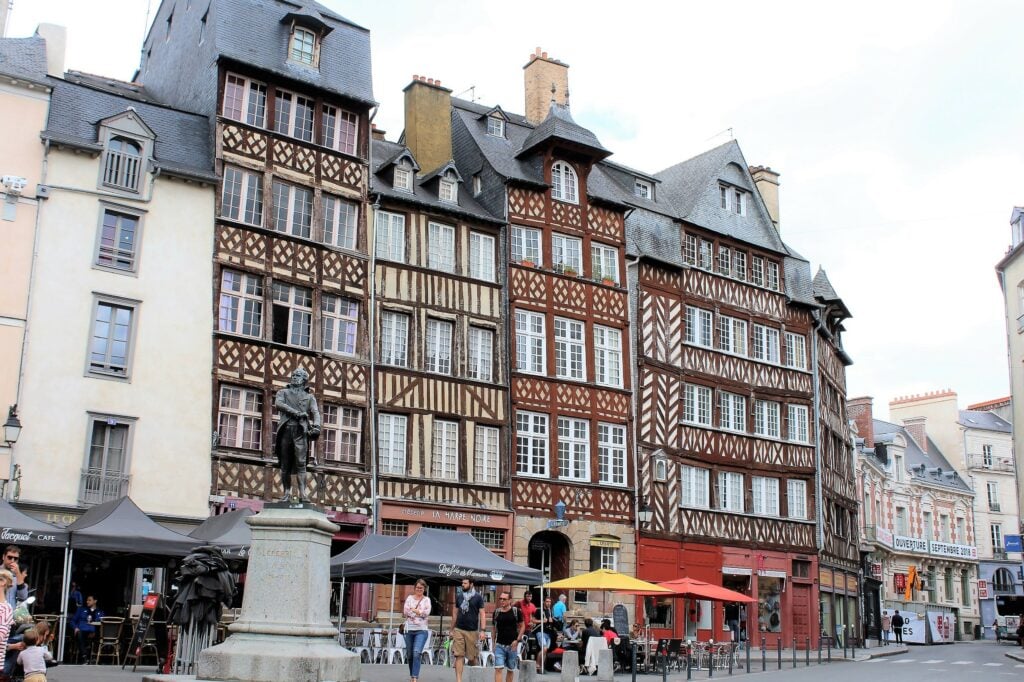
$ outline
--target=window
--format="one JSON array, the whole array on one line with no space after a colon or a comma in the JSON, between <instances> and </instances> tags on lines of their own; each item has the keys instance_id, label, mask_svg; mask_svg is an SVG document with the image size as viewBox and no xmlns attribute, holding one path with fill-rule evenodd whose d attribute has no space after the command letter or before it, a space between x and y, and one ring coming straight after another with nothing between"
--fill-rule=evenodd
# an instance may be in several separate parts
<instances>
[{"instance_id":1,"label":"window","mask_svg":"<svg viewBox=\"0 0 1024 682\"><path fill-rule=\"evenodd\" d=\"M764 258L757 256L751 256L750 282L755 285L760 286L764 286Z\"/></svg>"},{"instance_id":2,"label":"window","mask_svg":"<svg viewBox=\"0 0 1024 682\"><path fill-rule=\"evenodd\" d=\"M380 474L390 474L401 475L405 473L406 467L406 445L407 417L403 415L387 414L380 414L378 418L378 465Z\"/></svg>"},{"instance_id":3,"label":"window","mask_svg":"<svg viewBox=\"0 0 1024 682\"><path fill-rule=\"evenodd\" d=\"M272 311L272 338L274 342L309 348L311 344L312 314L312 290L307 288L274 281L272 287L273 304Z\"/></svg>"},{"instance_id":4,"label":"window","mask_svg":"<svg viewBox=\"0 0 1024 682\"><path fill-rule=\"evenodd\" d=\"M787 505L790 518L799 519L807 519L807 514L806 492L807 486L806 481L800 480L789 480L787 483Z\"/></svg>"},{"instance_id":5,"label":"window","mask_svg":"<svg viewBox=\"0 0 1024 682\"><path fill-rule=\"evenodd\" d=\"M408 522L396 521L385 519L381 521L381 535L396 537L406 537L409 533L409 526Z\"/></svg>"},{"instance_id":6,"label":"window","mask_svg":"<svg viewBox=\"0 0 1024 682\"><path fill-rule=\"evenodd\" d=\"M413 174L413 167L405 158L396 165L394 170L393 185L394 189L412 192L413 190L412 182Z\"/></svg>"},{"instance_id":7,"label":"window","mask_svg":"<svg viewBox=\"0 0 1024 682\"><path fill-rule=\"evenodd\" d=\"M700 251L699 255L700 259L699 263L699 267L706 270L711 270L713 266L714 258L713 259L714 247L713 242L706 240L700 240Z\"/></svg>"},{"instance_id":8,"label":"window","mask_svg":"<svg viewBox=\"0 0 1024 682\"><path fill-rule=\"evenodd\" d=\"M361 420L362 414L359 409L329 404L324 404L323 409L321 441L325 460L329 462L336 462L356 464L361 463Z\"/></svg>"},{"instance_id":9,"label":"window","mask_svg":"<svg viewBox=\"0 0 1024 682\"><path fill-rule=\"evenodd\" d=\"M718 252L718 269L719 273L725 276L730 276L732 260L731 251L728 247L720 246Z\"/></svg>"},{"instance_id":10,"label":"window","mask_svg":"<svg viewBox=\"0 0 1024 682\"><path fill-rule=\"evenodd\" d=\"M449 172L439 179L438 197L440 201L448 203L458 203L458 184L454 174Z\"/></svg>"},{"instance_id":11,"label":"window","mask_svg":"<svg viewBox=\"0 0 1024 682\"><path fill-rule=\"evenodd\" d=\"M516 345L517 369L524 373L542 374L546 373L544 314L517 310L515 314L516 326Z\"/></svg>"},{"instance_id":12,"label":"window","mask_svg":"<svg viewBox=\"0 0 1024 682\"><path fill-rule=\"evenodd\" d=\"M349 355L355 355L356 349L359 309L358 300L342 297L324 293L321 300L322 349L326 352L334 352Z\"/></svg>"},{"instance_id":13,"label":"window","mask_svg":"<svg viewBox=\"0 0 1024 682\"><path fill-rule=\"evenodd\" d=\"M263 194L262 177L250 171L231 166L225 166L224 170L221 203L221 217L257 226L262 225L263 209Z\"/></svg>"},{"instance_id":14,"label":"window","mask_svg":"<svg viewBox=\"0 0 1024 682\"><path fill-rule=\"evenodd\" d=\"M730 206L730 199L729 188L721 184L719 188L720 192L720 207L724 210L728 210Z\"/></svg>"},{"instance_id":15,"label":"window","mask_svg":"<svg viewBox=\"0 0 1024 682\"><path fill-rule=\"evenodd\" d=\"M743 474L732 472L719 472L718 488L719 502L718 506L720 510L735 512L744 512L743 483Z\"/></svg>"},{"instance_id":16,"label":"window","mask_svg":"<svg viewBox=\"0 0 1024 682\"><path fill-rule=\"evenodd\" d=\"M226 76L222 115L228 118L261 128L265 127L266 117L267 85L230 73Z\"/></svg>"},{"instance_id":17,"label":"window","mask_svg":"<svg viewBox=\"0 0 1024 682\"><path fill-rule=\"evenodd\" d=\"M383 311L381 317L381 364L408 367L408 336L409 316L402 313Z\"/></svg>"},{"instance_id":18,"label":"window","mask_svg":"<svg viewBox=\"0 0 1024 682\"><path fill-rule=\"evenodd\" d=\"M722 315L719 318L719 341L718 345L719 349L731 353L738 355L745 356L747 351L747 321Z\"/></svg>"},{"instance_id":19,"label":"window","mask_svg":"<svg viewBox=\"0 0 1024 682\"><path fill-rule=\"evenodd\" d=\"M708 387L691 384L686 384L684 388L684 399L683 420L689 423L710 426L712 422L712 390Z\"/></svg>"},{"instance_id":20,"label":"window","mask_svg":"<svg viewBox=\"0 0 1024 682\"><path fill-rule=\"evenodd\" d=\"M752 335L751 354L755 359L778 364L780 359L779 350L780 333L779 330L755 323L752 326Z\"/></svg>"},{"instance_id":21,"label":"window","mask_svg":"<svg viewBox=\"0 0 1024 682\"><path fill-rule=\"evenodd\" d=\"M610 280L612 283L619 284L619 276L618 253L616 248L598 244L591 244L591 268L593 279Z\"/></svg>"},{"instance_id":22,"label":"window","mask_svg":"<svg viewBox=\"0 0 1024 682\"><path fill-rule=\"evenodd\" d=\"M107 143L104 157L103 174L103 184L113 188L135 192L139 192L139 182L143 171L142 154L142 146L137 142L121 136L112 136Z\"/></svg>"},{"instance_id":23,"label":"window","mask_svg":"<svg viewBox=\"0 0 1024 682\"><path fill-rule=\"evenodd\" d=\"M687 233L684 238L684 261L688 264L694 266L697 264L697 240L696 236Z\"/></svg>"},{"instance_id":24,"label":"window","mask_svg":"<svg viewBox=\"0 0 1024 682\"><path fill-rule=\"evenodd\" d=\"M595 380L597 384L607 386L621 388L623 383L621 337L621 330L595 325L594 330L595 362Z\"/></svg>"},{"instance_id":25,"label":"window","mask_svg":"<svg viewBox=\"0 0 1024 682\"><path fill-rule=\"evenodd\" d=\"M379 211L377 212L375 229L376 255L381 258L401 263L405 263L405 215Z\"/></svg>"},{"instance_id":26,"label":"window","mask_svg":"<svg viewBox=\"0 0 1024 682\"><path fill-rule=\"evenodd\" d=\"M315 52L316 36L312 31L302 28L296 26L293 30L291 39L290 56L290 60L304 64L311 65L315 65Z\"/></svg>"},{"instance_id":27,"label":"window","mask_svg":"<svg viewBox=\"0 0 1024 682\"><path fill-rule=\"evenodd\" d=\"M548 477L548 415L519 411L516 415L516 467L517 473L524 475Z\"/></svg>"},{"instance_id":28,"label":"window","mask_svg":"<svg viewBox=\"0 0 1024 682\"><path fill-rule=\"evenodd\" d=\"M443 374L451 374L452 368L452 348L453 322L434 319L428 319L426 325L425 352L425 371Z\"/></svg>"},{"instance_id":29,"label":"window","mask_svg":"<svg viewBox=\"0 0 1024 682\"><path fill-rule=\"evenodd\" d=\"M681 504L686 507L709 508L709 470L686 465L680 466L681 474Z\"/></svg>"},{"instance_id":30,"label":"window","mask_svg":"<svg viewBox=\"0 0 1024 682\"><path fill-rule=\"evenodd\" d=\"M940 537L942 542L949 543L951 542L951 528L950 517L943 513L940 517Z\"/></svg>"},{"instance_id":31,"label":"window","mask_svg":"<svg viewBox=\"0 0 1024 682\"><path fill-rule=\"evenodd\" d=\"M96 416L91 419L91 433L86 466L82 474L80 499L83 504L96 504L119 498L127 494L131 424L113 417L100 417Z\"/></svg>"},{"instance_id":32,"label":"window","mask_svg":"<svg viewBox=\"0 0 1024 682\"><path fill-rule=\"evenodd\" d=\"M990 536L993 551L1002 551L1004 550L1002 529L1001 524L990 524Z\"/></svg>"},{"instance_id":33,"label":"window","mask_svg":"<svg viewBox=\"0 0 1024 682\"><path fill-rule=\"evenodd\" d=\"M273 183L274 211L274 229L279 232L307 239L311 237L311 231L313 207L313 190L284 183L275 179Z\"/></svg>"},{"instance_id":34,"label":"window","mask_svg":"<svg viewBox=\"0 0 1024 682\"><path fill-rule=\"evenodd\" d=\"M132 272L136 271L139 230L139 216L107 208L102 210L102 220L99 238L98 251L95 262L99 266L127 272Z\"/></svg>"},{"instance_id":35,"label":"window","mask_svg":"<svg viewBox=\"0 0 1024 682\"><path fill-rule=\"evenodd\" d=\"M922 527L924 538L930 540L934 539L933 517L931 511L924 511L922 514Z\"/></svg>"},{"instance_id":36,"label":"window","mask_svg":"<svg viewBox=\"0 0 1024 682\"><path fill-rule=\"evenodd\" d=\"M636 178L634 184L634 194L639 197L644 198L653 198L652 186L649 182Z\"/></svg>"},{"instance_id":37,"label":"window","mask_svg":"<svg viewBox=\"0 0 1024 682\"><path fill-rule=\"evenodd\" d=\"M744 432L746 428L745 398L743 396L721 391L719 395L720 417L720 427L724 429L740 432Z\"/></svg>"},{"instance_id":38,"label":"window","mask_svg":"<svg viewBox=\"0 0 1024 682\"><path fill-rule=\"evenodd\" d=\"M590 481L589 464L590 460L589 449L589 423L585 420L559 417L557 421L558 435L559 478L563 479L585 481Z\"/></svg>"},{"instance_id":39,"label":"window","mask_svg":"<svg viewBox=\"0 0 1024 682\"><path fill-rule=\"evenodd\" d=\"M779 480L775 478L752 476L751 480L752 486L752 512L757 515L779 516Z\"/></svg>"},{"instance_id":40,"label":"window","mask_svg":"<svg viewBox=\"0 0 1024 682\"><path fill-rule=\"evenodd\" d=\"M275 90L275 132L290 136L310 143L313 138L314 103L312 99L282 90Z\"/></svg>"},{"instance_id":41,"label":"window","mask_svg":"<svg viewBox=\"0 0 1024 682\"><path fill-rule=\"evenodd\" d=\"M983 465L987 467L991 467L993 462L993 449L991 444L983 444L982 447L983 461Z\"/></svg>"},{"instance_id":42,"label":"window","mask_svg":"<svg viewBox=\"0 0 1024 682\"><path fill-rule=\"evenodd\" d=\"M626 431L625 426L602 423L598 423L598 451L599 483L613 485L626 485Z\"/></svg>"},{"instance_id":43,"label":"window","mask_svg":"<svg viewBox=\"0 0 1024 682\"><path fill-rule=\"evenodd\" d=\"M482 182L480 174L475 174L472 178L472 191L474 196L479 196L482 190Z\"/></svg>"},{"instance_id":44,"label":"window","mask_svg":"<svg viewBox=\"0 0 1024 682\"><path fill-rule=\"evenodd\" d=\"M493 330L470 326L468 338L469 344L468 353L467 376L475 380L491 382L493 373L493 344L494 334Z\"/></svg>"},{"instance_id":45,"label":"window","mask_svg":"<svg viewBox=\"0 0 1024 682\"><path fill-rule=\"evenodd\" d=\"M590 546L590 570L592 571L604 569L617 571L617 560L619 551L619 547Z\"/></svg>"},{"instance_id":46,"label":"window","mask_svg":"<svg viewBox=\"0 0 1024 682\"><path fill-rule=\"evenodd\" d=\"M989 481L986 483L987 491L987 496L989 509L992 511L1000 511L1000 505L998 485L997 481Z\"/></svg>"},{"instance_id":47,"label":"window","mask_svg":"<svg viewBox=\"0 0 1024 682\"><path fill-rule=\"evenodd\" d=\"M511 230L512 248L512 261L528 263L536 265L542 265L541 238L541 230L522 227L513 225Z\"/></svg>"},{"instance_id":48,"label":"window","mask_svg":"<svg viewBox=\"0 0 1024 682\"><path fill-rule=\"evenodd\" d=\"M220 388L220 404L218 418L218 433L220 445L228 447L255 450L262 450L263 398L263 393L259 390L223 384Z\"/></svg>"},{"instance_id":49,"label":"window","mask_svg":"<svg viewBox=\"0 0 1024 682\"><path fill-rule=\"evenodd\" d=\"M358 205L354 203L323 192L322 197L323 218L322 225L322 235L323 243L328 245L346 249L355 249L358 224Z\"/></svg>"},{"instance_id":50,"label":"window","mask_svg":"<svg viewBox=\"0 0 1024 682\"><path fill-rule=\"evenodd\" d=\"M667 481L667 459L663 456L657 456L653 458L654 478L657 481Z\"/></svg>"},{"instance_id":51,"label":"window","mask_svg":"<svg viewBox=\"0 0 1024 682\"><path fill-rule=\"evenodd\" d=\"M455 232L454 227L433 222L429 222L428 267L433 270L444 272L454 272L455 256Z\"/></svg>"},{"instance_id":52,"label":"window","mask_svg":"<svg viewBox=\"0 0 1024 682\"><path fill-rule=\"evenodd\" d=\"M740 280L745 280L747 275L746 262L746 253L739 251L735 251L733 260L735 277Z\"/></svg>"},{"instance_id":53,"label":"window","mask_svg":"<svg viewBox=\"0 0 1024 682\"><path fill-rule=\"evenodd\" d=\"M713 327L713 315L710 311L687 305L685 322L686 326L685 337L687 343L708 347L712 347Z\"/></svg>"},{"instance_id":54,"label":"window","mask_svg":"<svg viewBox=\"0 0 1024 682\"><path fill-rule=\"evenodd\" d=\"M494 427L476 425L475 430L475 438L474 457L475 461L474 474L475 482L480 483L495 484L499 483L499 449L498 445L499 435L499 429Z\"/></svg>"},{"instance_id":55,"label":"window","mask_svg":"<svg viewBox=\"0 0 1024 682\"><path fill-rule=\"evenodd\" d=\"M992 584L993 582L993 591L999 593L1003 593L1007 592L1011 593L1015 592L1013 575L1009 569L1005 568L998 568L993 573Z\"/></svg>"},{"instance_id":56,"label":"window","mask_svg":"<svg viewBox=\"0 0 1024 682\"><path fill-rule=\"evenodd\" d=\"M766 283L768 288L775 291L778 291L780 286L779 275L779 264L768 260L767 265L767 278Z\"/></svg>"},{"instance_id":57,"label":"window","mask_svg":"<svg viewBox=\"0 0 1024 682\"><path fill-rule=\"evenodd\" d=\"M582 270L582 240L558 234L552 234L552 266L555 270L571 274L579 274Z\"/></svg>"},{"instance_id":58,"label":"window","mask_svg":"<svg viewBox=\"0 0 1024 682\"><path fill-rule=\"evenodd\" d=\"M754 429L754 433L758 435L774 438L780 438L780 405L778 402L763 400L755 400Z\"/></svg>"},{"instance_id":59,"label":"window","mask_svg":"<svg viewBox=\"0 0 1024 682\"><path fill-rule=\"evenodd\" d=\"M107 300L97 300L94 310L90 345L88 372L96 374L128 378L135 311L135 306L127 303L117 303Z\"/></svg>"},{"instance_id":60,"label":"window","mask_svg":"<svg viewBox=\"0 0 1024 682\"><path fill-rule=\"evenodd\" d=\"M431 473L434 478L452 481L458 481L458 422L435 419L433 423L433 447Z\"/></svg>"},{"instance_id":61,"label":"window","mask_svg":"<svg viewBox=\"0 0 1024 682\"><path fill-rule=\"evenodd\" d=\"M907 511L905 507L897 507L895 517L895 533L899 536L908 536L908 526Z\"/></svg>"},{"instance_id":62,"label":"window","mask_svg":"<svg viewBox=\"0 0 1024 682\"><path fill-rule=\"evenodd\" d=\"M325 104L322 109L321 130L322 144L345 154L356 155L358 139L358 115L353 112L344 110Z\"/></svg>"},{"instance_id":63,"label":"window","mask_svg":"<svg viewBox=\"0 0 1024 682\"><path fill-rule=\"evenodd\" d=\"M803 335L787 332L785 336L786 341L785 356L785 364L787 366L799 369L807 369L806 340Z\"/></svg>"},{"instance_id":64,"label":"window","mask_svg":"<svg viewBox=\"0 0 1024 682\"><path fill-rule=\"evenodd\" d=\"M576 174L574 170L568 163L561 161L557 161L552 166L552 199L574 204L578 203L578 186Z\"/></svg>"},{"instance_id":65,"label":"window","mask_svg":"<svg viewBox=\"0 0 1024 682\"><path fill-rule=\"evenodd\" d=\"M733 193L733 203L732 208L735 213L739 215L745 215L746 211L746 193L734 188Z\"/></svg>"},{"instance_id":66,"label":"window","mask_svg":"<svg viewBox=\"0 0 1024 682\"><path fill-rule=\"evenodd\" d=\"M505 122L500 116L489 116L487 120L487 134L492 136L501 137L505 137Z\"/></svg>"},{"instance_id":67,"label":"window","mask_svg":"<svg viewBox=\"0 0 1024 682\"><path fill-rule=\"evenodd\" d=\"M809 443L808 422L808 407L800 405L787 405L788 413L787 417L788 429L788 440L797 442L804 443Z\"/></svg>"},{"instance_id":68,"label":"window","mask_svg":"<svg viewBox=\"0 0 1024 682\"><path fill-rule=\"evenodd\" d=\"M971 605L970 592L970 574L968 570L965 569L961 571L961 599L963 604L968 607Z\"/></svg>"},{"instance_id":69,"label":"window","mask_svg":"<svg viewBox=\"0 0 1024 682\"><path fill-rule=\"evenodd\" d=\"M470 232L470 277L490 282L495 282L495 237L475 232Z\"/></svg>"},{"instance_id":70,"label":"window","mask_svg":"<svg viewBox=\"0 0 1024 682\"><path fill-rule=\"evenodd\" d=\"M894 476L897 482L903 482L905 478L904 458L902 454L894 454L893 461Z\"/></svg>"},{"instance_id":71,"label":"window","mask_svg":"<svg viewBox=\"0 0 1024 682\"><path fill-rule=\"evenodd\" d=\"M262 337L263 292L261 277L229 270L223 270L222 275L218 330L258 338Z\"/></svg>"},{"instance_id":72,"label":"window","mask_svg":"<svg viewBox=\"0 0 1024 682\"><path fill-rule=\"evenodd\" d=\"M585 324L581 321L555 317L554 321L555 373L558 378L578 380L583 381L586 375L584 333Z\"/></svg>"},{"instance_id":73,"label":"window","mask_svg":"<svg viewBox=\"0 0 1024 682\"><path fill-rule=\"evenodd\" d=\"M966 544L966 526L964 517L958 517L956 520L956 542L960 544Z\"/></svg>"}]
</instances>

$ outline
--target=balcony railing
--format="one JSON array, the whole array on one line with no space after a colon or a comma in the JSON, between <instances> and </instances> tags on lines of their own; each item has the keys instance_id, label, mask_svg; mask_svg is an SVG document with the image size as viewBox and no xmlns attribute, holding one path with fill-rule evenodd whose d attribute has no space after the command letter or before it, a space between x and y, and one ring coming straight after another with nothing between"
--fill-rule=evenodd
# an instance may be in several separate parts
<instances>
[{"instance_id":1,"label":"balcony railing","mask_svg":"<svg viewBox=\"0 0 1024 682\"><path fill-rule=\"evenodd\" d=\"M1006 550L1002 549L993 549L993 558L997 560L1003 560L1007 559L1007 554Z\"/></svg>"},{"instance_id":2,"label":"balcony railing","mask_svg":"<svg viewBox=\"0 0 1024 682\"><path fill-rule=\"evenodd\" d=\"M79 498L79 502L84 505L93 505L116 499L127 495L130 475L119 472L112 472L96 468L84 468L82 472L81 486Z\"/></svg>"},{"instance_id":3,"label":"balcony railing","mask_svg":"<svg viewBox=\"0 0 1024 682\"><path fill-rule=\"evenodd\" d=\"M968 458L968 467L974 469L981 469L1004 472L1014 472L1015 470L1013 459L1006 457L995 457L991 456L987 457L981 454L971 454Z\"/></svg>"},{"instance_id":4,"label":"balcony railing","mask_svg":"<svg viewBox=\"0 0 1024 682\"><path fill-rule=\"evenodd\" d=\"M103 183L109 186L138 193L141 164L141 157L136 153L129 153L117 151L106 151L104 162Z\"/></svg>"}]
</instances>

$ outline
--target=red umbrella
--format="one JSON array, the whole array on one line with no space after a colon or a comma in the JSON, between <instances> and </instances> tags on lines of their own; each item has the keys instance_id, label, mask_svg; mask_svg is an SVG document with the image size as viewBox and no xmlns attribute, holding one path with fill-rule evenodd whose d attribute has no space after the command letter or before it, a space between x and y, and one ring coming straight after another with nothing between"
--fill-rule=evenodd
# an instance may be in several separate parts
<instances>
[{"instance_id":1,"label":"red umbrella","mask_svg":"<svg viewBox=\"0 0 1024 682\"><path fill-rule=\"evenodd\" d=\"M690 578L681 578L679 579L657 583L662 587L670 589L674 595L686 597L693 599L709 600L723 602L756 602L754 598L726 588Z\"/></svg>"}]
</instances>

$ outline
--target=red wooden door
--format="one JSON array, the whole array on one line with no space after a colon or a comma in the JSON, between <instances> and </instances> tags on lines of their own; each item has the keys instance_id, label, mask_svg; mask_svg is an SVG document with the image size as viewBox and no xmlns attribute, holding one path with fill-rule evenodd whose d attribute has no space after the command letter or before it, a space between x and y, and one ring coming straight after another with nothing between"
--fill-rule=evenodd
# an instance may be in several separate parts
<instances>
[{"instance_id":1,"label":"red wooden door","mask_svg":"<svg viewBox=\"0 0 1024 682\"><path fill-rule=\"evenodd\" d=\"M807 639L812 635L811 618L811 586L802 584L791 584L792 592L792 612L793 634L797 641L797 648L805 648Z\"/></svg>"}]
</instances>

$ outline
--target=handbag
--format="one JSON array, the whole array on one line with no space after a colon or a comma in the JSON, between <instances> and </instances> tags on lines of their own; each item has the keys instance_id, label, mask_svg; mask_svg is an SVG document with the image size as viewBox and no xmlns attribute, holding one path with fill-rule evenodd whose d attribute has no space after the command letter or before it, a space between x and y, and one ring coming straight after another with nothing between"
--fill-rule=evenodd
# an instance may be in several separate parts
<instances>
[{"instance_id":1,"label":"handbag","mask_svg":"<svg viewBox=\"0 0 1024 682\"><path fill-rule=\"evenodd\" d=\"M406 626L404 622L399 625L398 631L399 633L404 635L406 631Z\"/></svg>"}]
</instances>

